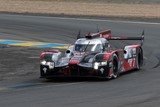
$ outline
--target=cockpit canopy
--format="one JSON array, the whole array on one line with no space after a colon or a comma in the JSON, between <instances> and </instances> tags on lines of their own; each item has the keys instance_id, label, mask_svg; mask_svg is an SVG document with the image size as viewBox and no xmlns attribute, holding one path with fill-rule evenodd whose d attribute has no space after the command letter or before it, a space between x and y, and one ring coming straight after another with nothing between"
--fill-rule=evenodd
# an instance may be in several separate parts
<instances>
[{"instance_id":1,"label":"cockpit canopy","mask_svg":"<svg viewBox=\"0 0 160 107\"><path fill-rule=\"evenodd\" d=\"M102 45L100 44L75 44L75 51L82 52L86 52L84 51L91 52L89 51L94 52L100 52L102 49Z\"/></svg>"},{"instance_id":2,"label":"cockpit canopy","mask_svg":"<svg viewBox=\"0 0 160 107\"><path fill-rule=\"evenodd\" d=\"M90 52L101 52L106 49L108 45L108 41L107 40L103 38L98 38L92 39L80 38L82 39L78 39L75 43L74 48L73 50L79 52L87 52L85 51Z\"/></svg>"}]
</instances>

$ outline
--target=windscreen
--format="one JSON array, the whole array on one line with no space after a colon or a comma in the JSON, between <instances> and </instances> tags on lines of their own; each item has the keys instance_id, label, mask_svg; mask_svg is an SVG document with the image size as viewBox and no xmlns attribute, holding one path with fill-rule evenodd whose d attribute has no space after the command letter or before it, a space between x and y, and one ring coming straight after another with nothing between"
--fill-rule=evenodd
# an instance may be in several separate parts
<instances>
[{"instance_id":1,"label":"windscreen","mask_svg":"<svg viewBox=\"0 0 160 107\"><path fill-rule=\"evenodd\" d=\"M75 47L75 51L83 52L84 51L92 51L92 49L94 45L92 44L76 44Z\"/></svg>"}]
</instances>

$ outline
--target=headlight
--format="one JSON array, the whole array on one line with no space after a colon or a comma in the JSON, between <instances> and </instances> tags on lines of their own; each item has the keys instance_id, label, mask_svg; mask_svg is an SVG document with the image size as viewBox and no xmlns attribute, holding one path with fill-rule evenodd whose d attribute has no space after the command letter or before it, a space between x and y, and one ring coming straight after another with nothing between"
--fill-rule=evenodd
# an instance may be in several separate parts
<instances>
[{"instance_id":1,"label":"headlight","mask_svg":"<svg viewBox=\"0 0 160 107\"><path fill-rule=\"evenodd\" d=\"M50 68L48 69L54 69L55 65L55 63L53 62L47 62L44 60L40 62L42 65L46 65Z\"/></svg>"},{"instance_id":2,"label":"headlight","mask_svg":"<svg viewBox=\"0 0 160 107\"><path fill-rule=\"evenodd\" d=\"M43 66L44 65L46 64L46 61L44 60L40 62Z\"/></svg>"},{"instance_id":3,"label":"headlight","mask_svg":"<svg viewBox=\"0 0 160 107\"><path fill-rule=\"evenodd\" d=\"M47 64L49 67L49 69L54 69L55 65L55 63L53 62L48 62L48 64Z\"/></svg>"},{"instance_id":4,"label":"headlight","mask_svg":"<svg viewBox=\"0 0 160 107\"><path fill-rule=\"evenodd\" d=\"M99 66L100 63L96 62L94 64L94 69L96 69L97 70Z\"/></svg>"},{"instance_id":5,"label":"headlight","mask_svg":"<svg viewBox=\"0 0 160 107\"><path fill-rule=\"evenodd\" d=\"M105 62L101 62L100 65L102 66L107 65L107 61Z\"/></svg>"},{"instance_id":6,"label":"headlight","mask_svg":"<svg viewBox=\"0 0 160 107\"><path fill-rule=\"evenodd\" d=\"M94 69L97 70L99 66L103 66L107 65L107 61L103 62L95 62L94 65Z\"/></svg>"}]
</instances>

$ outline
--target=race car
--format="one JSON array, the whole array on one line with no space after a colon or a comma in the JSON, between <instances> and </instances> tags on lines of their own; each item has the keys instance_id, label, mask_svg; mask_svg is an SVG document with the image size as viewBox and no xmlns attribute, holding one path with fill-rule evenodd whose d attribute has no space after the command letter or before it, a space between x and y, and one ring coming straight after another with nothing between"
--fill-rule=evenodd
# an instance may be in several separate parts
<instances>
[{"instance_id":1,"label":"race car","mask_svg":"<svg viewBox=\"0 0 160 107\"><path fill-rule=\"evenodd\" d=\"M111 31L112 30L106 30L96 33L89 33L84 37L77 36L78 39L75 41L74 45L70 45L66 51L64 52L59 51L61 50L54 50L56 49L43 51L40 55L40 77L48 79L58 77L96 77L105 78L109 79L118 77L120 73L127 72L133 70L139 70L143 64L143 51L142 46L144 38L144 30L140 37L116 37L112 36ZM127 45L122 48L111 48L111 46L110 41L114 41L115 40L142 40L140 41L142 42L129 45Z\"/></svg>"}]
</instances>

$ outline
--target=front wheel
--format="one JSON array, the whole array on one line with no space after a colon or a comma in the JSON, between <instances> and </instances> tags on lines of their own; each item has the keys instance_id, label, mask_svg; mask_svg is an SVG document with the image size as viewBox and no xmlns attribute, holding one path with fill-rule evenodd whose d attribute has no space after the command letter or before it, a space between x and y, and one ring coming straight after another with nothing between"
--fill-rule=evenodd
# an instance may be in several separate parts
<instances>
[{"instance_id":1,"label":"front wheel","mask_svg":"<svg viewBox=\"0 0 160 107\"><path fill-rule=\"evenodd\" d=\"M116 54L115 55L114 53L112 62L113 66L112 67L113 73L112 77L115 79L116 78L119 76L118 63L118 58Z\"/></svg>"}]
</instances>

